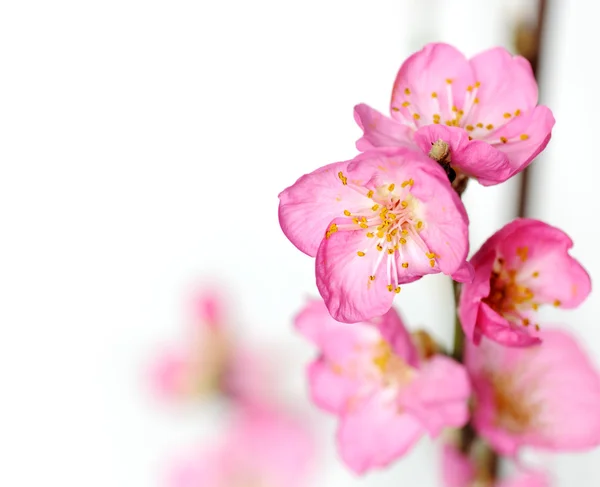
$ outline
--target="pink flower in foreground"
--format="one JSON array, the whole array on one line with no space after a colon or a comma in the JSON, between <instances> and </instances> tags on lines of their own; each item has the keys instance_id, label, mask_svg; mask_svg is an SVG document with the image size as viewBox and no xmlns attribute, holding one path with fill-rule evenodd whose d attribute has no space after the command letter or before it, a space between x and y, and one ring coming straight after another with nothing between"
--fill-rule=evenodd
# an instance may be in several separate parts
<instances>
[{"instance_id":1,"label":"pink flower in foreground","mask_svg":"<svg viewBox=\"0 0 600 487\"><path fill-rule=\"evenodd\" d=\"M168 487L239 487L243 486L270 487L300 487L304 485L311 473L314 457L314 443L312 435L303 423L281 411L254 406L243 408L228 429L224 438L210 448L202 447L194 454L180 463L174 470L167 483Z\"/></svg>"},{"instance_id":2,"label":"pink flower in foreground","mask_svg":"<svg viewBox=\"0 0 600 487\"><path fill-rule=\"evenodd\" d=\"M560 230L537 220L529 219L518 219L505 226L488 239L470 261L475 271L475 276L472 282L463 285L459 305L459 316L466 335L477 344L482 334L507 346L529 346L540 342L538 325L534 314L543 303L567 308L577 307L588 295L591 288L590 278L585 270L568 252L573 244L570 238Z\"/></svg>"},{"instance_id":3,"label":"pink flower in foreground","mask_svg":"<svg viewBox=\"0 0 600 487\"><path fill-rule=\"evenodd\" d=\"M363 104L355 107L355 118L365 134L357 143L358 150L367 150L376 147L392 147L416 144L428 155L434 143L441 140L446 143L451 152L444 157L446 162L485 185L501 183L526 167L546 146L549 141L554 121L551 111L546 106L538 106L538 88L529 62L521 56L512 56L501 47L482 52L469 60L455 48L447 44L433 43L412 55L402 64L394 84L391 103L391 119Z\"/></svg>"},{"instance_id":4,"label":"pink flower in foreground","mask_svg":"<svg viewBox=\"0 0 600 487\"><path fill-rule=\"evenodd\" d=\"M434 438L445 426L461 427L469 418L467 402L470 393L470 384L463 366L444 356L435 356L428 360L421 360L399 316L392 308L385 315L367 322L351 325L333 320L322 302L314 300L309 302L296 319L295 325L300 332L317 345L321 355L309 366L308 373L311 397L317 406L340 417L336 443L342 459L355 473L363 473L369 469L384 467L404 454L426 433Z\"/></svg>"},{"instance_id":5,"label":"pink flower in foreground","mask_svg":"<svg viewBox=\"0 0 600 487\"><path fill-rule=\"evenodd\" d=\"M304 176L280 194L279 219L282 230L296 247L310 256L316 256L316 272L317 286L332 316L339 321L356 322L382 315L390 309L395 294L400 292L400 284L412 282L427 274L443 272L459 280L469 280L472 276L465 260L468 250L468 218L462 203L451 187L443 170L417 151L403 148L391 151L377 151L365 153L352 160L328 165Z\"/></svg>"},{"instance_id":6,"label":"pink flower in foreground","mask_svg":"<svg viewBox=\"0 0 600 487\"><path fill-rule=\"evenodd\" d=\"M489 479L489 472L477 470L478 463L473 460L462 453L455 447L449 444L445 444L442 453L442 474L444 487L550 487L550 482L548 476L543 472L531 470L520 471L517 476L506 480L499 480L495 482Z\"/></svg>"},{"instance_id":7,"label":"pink flower in foreground","mask_svg":"<svg viewBox=\"0 0 600 487\"><path fill-rule=\"evenodd\" d=\"M520 447L527 446L556 451L575 451L592 448L600 444L600 377L584 352L570 335L562 330L541 331L544 342L541 346L525 348L507 348L483 338L481 345L467 344L465 363L472 381L475 397L473 421L476 430L499 453L505 455L515 455Z\"/></svg>"},{"instance_id":8,"label":"pink flower in foreground","mask_svg":"<svg viewBox=\"0 0 600 487\"><path fill-rule=\"evenodd\" d=\"M224 304L217 294L205 291L199 294L193 302L192 323L182 344L162 351L151 368L151 383L158 395L169 401L178 401L188 399L203 398L212 393L221 393L241 399L248 399L264 395L265 372L260 361L255 355L235 345L231 333L228 329L223 310Z\"/></svg>"}]
</instances>

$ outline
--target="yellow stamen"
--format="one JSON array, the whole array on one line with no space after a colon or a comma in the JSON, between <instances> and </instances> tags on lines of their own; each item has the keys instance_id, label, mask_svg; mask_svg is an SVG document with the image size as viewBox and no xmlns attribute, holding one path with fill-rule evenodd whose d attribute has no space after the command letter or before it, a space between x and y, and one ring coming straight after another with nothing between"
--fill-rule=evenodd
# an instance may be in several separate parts
<instances>
[{"instance_id":1,"label":"yellow stamen","mask_svg":"<svg viewBox=\"0 0 600 487\"><path fill-rule=\"evenodd\" d=\"M365 252L361 251L357 251L357 255L360 257L361 257L365 256Z\"/></svg>"}]
</instances>

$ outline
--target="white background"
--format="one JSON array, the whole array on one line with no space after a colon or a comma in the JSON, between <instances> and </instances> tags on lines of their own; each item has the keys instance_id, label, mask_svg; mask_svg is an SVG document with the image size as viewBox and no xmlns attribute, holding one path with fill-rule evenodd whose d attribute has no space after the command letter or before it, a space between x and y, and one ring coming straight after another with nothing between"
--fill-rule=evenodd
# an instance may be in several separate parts
<instances>
[{"instance_id":1,"label":"white background","mask_svg":"<svg viewBox=\"0 0 600 487\"><path fill-rule=\"evenodd\" d=\"M218 405L204 413L158 409L145 390L144 372L157 344L177 340L183 328L185 295L199 278L229 286L243 337L290 359L282 363L291 400L299 408L311 409L305 397L302 368L314 351L291 330L290 319L308 296L315 293L312 259L300 254L282 235L277 222L277 192L320 165L352 157L359 132L352 118L352 105L363 101L385 112L396 70L407 55L433 39L452 42L469 55L498 44L510 46L513 18L527 2L358 0L252 1L3 1L0 14L0 486L146 487L156 485L164 462L218 427ZM566 230L576 242L573 252L595 276L600 276L597 187L600 180L596 118L600 112L596 58L589 48L598 39L595 2L553 2L544 60L542 97L558 118L552 142L535 167L532 214ZM357 480L339 464L332 449L333 420L314 414L324 425L322 443L328 453L314 485L436 485L435 448L426 440L392 469ZM449 282L433 276L404 289L398 303L410 327L425 326L448 344L452 320ZM471 215L473 248L514 215L516 181L487 190L472 184L465 197ZM599 451L542 458L560 486L597 486ZM574 328L600 364L599 298L596 291L580 309L556 317Z\"/></svg>"}]
</instances>

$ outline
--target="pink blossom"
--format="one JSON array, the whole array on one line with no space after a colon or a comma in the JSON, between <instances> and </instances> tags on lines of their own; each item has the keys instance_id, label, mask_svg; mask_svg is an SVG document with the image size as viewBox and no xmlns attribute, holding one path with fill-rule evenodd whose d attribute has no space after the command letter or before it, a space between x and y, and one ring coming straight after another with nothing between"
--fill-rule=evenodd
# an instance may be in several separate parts
<instances>
[{"instance_id":1,"label":"pink blossom","mask_svg":"<svg viewBox=\"0 0 600 487\"><path fill-rule=\"evenodd\" d=\"M376 147L392 147L416 144L428 155L434 142L441 140L449 146L450 152L446 159L457 169L487 185L499 184L526 167L548 144L555 120L547 107L538 105L538 88L529 62L521 56L512 56L505 50L499 47L482 52L469 60L455 48L447 44L433 43L412 55L402 64L393 87L390 118L361 103L355 109L355 119L365 133L357 143L358 150L367 150Z\"/></svg>"},{"instance_id":2,"label":"pink blossom","mask_svg":"<svg viewBox=\"0 0 600 487\"><path fill-rule=\"evenodd\" d=\"M561 330L545 330L539 333L545 342L540 346L525 348L508 348L483 338L479 346L467 343L465 363L472 381L475 397L473 424L478 433L499 453L505 455L515 455L520 447L527 446L556 451L576 451L592 448L600 443L600 376L573 337Z\"/></svg>"},{"instance_id":3,"label":"pink blossom","mask_svg":"<svg viewBox=\"0 0 600 487\"><path fill-rule=\"evenodd\" d=\"M421 359L397 312L392 308L384 316L352 325L334 321L321 300L309 302L296 318L295 327L319 348L320 355L308 368L309 383L312 399L320 408L339 416L337 443L341 458L355 472L361 474L370 469L384 467L404 454L425 434L435 437L447 426L460 427L469 419L467 401L470 394L470 384L463 366L444 356L437 355L427 360Z\"/></svg>"},{"instance_id":4,"label":"pink blossom","mask_svg":"<svg viewBox=\"0 0 600 487\"><path fill-rule=\"evenodd\" d=\"M191 455L180 462L167 480L168 487L239 487L243 486L298 487L305 485L313 467L314 457L314 440L311 432L301 420L283 411L267 407L254 405L242 408L229 426L224 436L208 448L204 445Z\"/></svg>"},{"instance_id":5,"label":"pink blossom","mask_svg":"<svg viewBox=\"0 0 600 487\"><path fill-rule=\"evenodd\" d=\"M265 395L266 367L256 355L236 344L223 309L225 305L224 300L214 291L203 290L193 299L191 323L183 340L179 345L166 347L159 353L151 367L150 376L151 384L158 396L170 402L181 402L186 400L204 398L211 394L220 393L246 400Z\"/></svg>"},{"instance_id":6,"label":"pink blossom","mask_svg":"<svg viewBox=\"0 0 600 487\"><path fill-rule=\"evenodd\" d=\"M444 487L550 487L550 482L548 477L544 472L526 469L521 469L516 476L505 480L498 480L494 483L489 477L489 473L478 467L482 463L474 460L461 452L454 446L446 443L443 448L442 457L442 475Z\"/></svg>"},{"instance_id":7,"label":"pink blossom","mask_svg":"<svg viewBox=\"0 0 600 487\"><path fill-rule=\"evenodd\" d=\"M591 284L587 271L567 252L573 244L570 238L560 230L537 220L529 219L517 219L502 228L487 240L471 260L475 273L474 281L463 284L459 305L459 316L466 335L477 343L482 335L508 346L529 346L540 342L536 312L543 303L566 308L575 308L590 294Z\"/></svg>"},{"instance_id":8,"label":"pink blossom","mask_svg":"<svg viewBox=\"0 0 600 487\"><path fill-rule=\"evenodd\" d=\"M394 296L401 291L400 284L412 282L427 274L443 272L463 281L473 277L465 260L468 250L468 218L462 203L451 187L443 170L417 151L401 148L396 150L367 152L352 160L328 165L304 176L280 194L279 219L282 230L295 246L310 256L316 256L316 276L318 288L333 318L345 322L356 322L382 315L391 307Z\"/></svg>"}]
</instances>

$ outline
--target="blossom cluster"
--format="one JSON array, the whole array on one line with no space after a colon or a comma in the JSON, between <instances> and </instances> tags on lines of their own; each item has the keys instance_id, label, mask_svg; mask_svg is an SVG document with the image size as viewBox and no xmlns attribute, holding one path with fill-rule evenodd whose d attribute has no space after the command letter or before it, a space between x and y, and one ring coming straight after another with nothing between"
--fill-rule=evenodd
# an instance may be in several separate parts
<instances>
[{"instance_id":1,"label":"blossom cluster","mask_svg":"<svg viewBox=\"0 0 600 487\"><path fill-rule=\"evenodd\" d=\"M544 486L550 482L544 473L531 470L519 462L519 452L526 446L555 451L578 451L600 444L600 377L579 343L567 332L540 322L538 310L545 305L569 309L580 305L590 293L591 281L583 266L568 253L574 244L563 231L537 219L518 218L497 231L469 258L469 218L460 196L471 178L486 186L502 183L527 167L549 142L555 120L549 108L538 104L538 88L529 62L500 48L491 49L468 59L451 45L435 43L410 56L401 66L393 85L389 117L362 103L354 108L355 119L364 134L356 143L359 154L350 160L329 164L303 176L279 194L279 222L284 233L299 250L315 259L316 283L321 299L309 301L296 317L295 327L320 350L308 368L309 392L316 406L338 417L337 446L342 460L357 473L387 466L408 451L424 434L436 438L443 430L468 426L494 454L515 460L520 467L519 477L497 483L476 457L477 441L470 445L445 443L442 463L446 486L493 485ZM465 337L464 349L446 353L424 332L409 333L392 301L405 285L433 273L444 273L462 286L456 311Z\"/></svg>"},{"instance_id":2,"label":"blossom cluster","mask_svg":"<svg viewBox=\"0 0 600 487\"><path fill-rule=\"evenodd\" d=\"M166 474L164 480L165 487L236 487L242 485L267 485L271 487L305 487L314 463L315 451L314 438L305 420L280 401L275 379L270 372L270 365L257 351L244 346L235 339L225 312L226 303L222 295L212 290L203 290L195 295L191 307L191 325L181 345L161 351L153 362L150 372L150 384L156 396L169 405L199 404L215 399L228 410L226 427L208 446L205 442L180 458Z\"/></svg>"}]
</instances>

